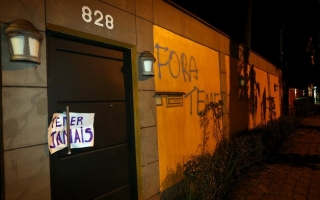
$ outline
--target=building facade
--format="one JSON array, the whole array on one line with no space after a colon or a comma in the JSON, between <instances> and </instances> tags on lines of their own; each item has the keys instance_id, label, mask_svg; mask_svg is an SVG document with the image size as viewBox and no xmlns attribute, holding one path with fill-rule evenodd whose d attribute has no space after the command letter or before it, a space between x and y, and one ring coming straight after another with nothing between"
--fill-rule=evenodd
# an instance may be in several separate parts
<instances>
[{"instance_id":1,"label":"building facade","mask_svg":"<svg viewBox=\"0 0 320 200\"><path fill-rule=\"evenodd\" d=\"M227 137L241 130L254 127L279 117L282 105L281 70L259 55L232 41L230 37L185 13L162 0L72 0L68 1L58 0L19 0L14 1L0 0L1 44L1 137L1 198L6 200L23 199L161 199L161 192L174 185L180 178L179 169L188 159L190 155L213 150L215 145L214 131L217 127L213 120L206 130L199 124L200 114L208 104L220 102L221 116L218 129ZM66 147L52 154L49 152L50 146L57 146L65 143L64 139L53 137L53 133L48 133L48 128L53 120L53 113L64 113L67 109L77 113L94 113L94 145L90 147L71 149L71 155ZM41 63L11 61L8 42L5 31L15 19L25 19L32 23L39 31L43 38L40 49L41 53ZM139 59L143 51L150 51L155 57L154 76L142 74ZM80 133L73 138L73 143L87 141ZM206 142L203 141L204 134L208 134Z\"/></svg>"}]
</instances>

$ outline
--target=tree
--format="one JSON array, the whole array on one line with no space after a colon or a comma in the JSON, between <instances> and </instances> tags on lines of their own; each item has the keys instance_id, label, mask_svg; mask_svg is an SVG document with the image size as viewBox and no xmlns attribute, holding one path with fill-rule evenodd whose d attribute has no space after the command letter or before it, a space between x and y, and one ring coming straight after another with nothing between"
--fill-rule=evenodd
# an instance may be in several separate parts
<instances>
[{"instance_id":1,"label":"tree","mask_svg":"<svg viewBox=\"0 0 320 200\"><path fill-rule=\"evenodd\" d=\"M306 61L308 69L308 76L310 81L309 84L313 84L314 85L319 86L320 82L320 28L318 28L318 30L313 33L309 34L311 35L309 41L308 41L306 50L307 54L307 61Z\"/></svg>"}]
</instances>

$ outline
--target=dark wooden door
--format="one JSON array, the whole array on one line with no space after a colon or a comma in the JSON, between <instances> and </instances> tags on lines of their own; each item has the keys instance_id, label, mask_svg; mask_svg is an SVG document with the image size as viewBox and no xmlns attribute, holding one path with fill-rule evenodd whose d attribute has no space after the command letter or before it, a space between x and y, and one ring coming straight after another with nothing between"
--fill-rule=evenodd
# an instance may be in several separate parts
<instances>
[{"instance_id":1,"label":"dark wooden door","mask_svg":"<svg viewBox=\"0 0 320 200\"><path fill-rule=\"evenodd\" d=\"M51 155L51 177L52 199L57 200L105 199L110 200L126 200L136 199L136 179L132 108L130 51L125 49L116 49L116 48L81 40L81 42L68 37L62 37L47 33L48 62L49 121L55 112L62 113L68 105L70 112L89 113L95 113L94 124L94 147L72 149L72 154L67 154L67 147Z\"/></svg>"}]
</instances>

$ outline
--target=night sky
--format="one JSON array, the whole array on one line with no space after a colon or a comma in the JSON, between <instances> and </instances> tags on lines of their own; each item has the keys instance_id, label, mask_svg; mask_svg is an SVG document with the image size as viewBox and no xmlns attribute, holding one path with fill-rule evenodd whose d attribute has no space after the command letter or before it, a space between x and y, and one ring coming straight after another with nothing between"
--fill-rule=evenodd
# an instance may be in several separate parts
<instances>
[{"instance_id":1,"label":"night sky","mask_svg":"<svg viewBox=\"0 0 320 200\"><path fill-rule=\"evenodd\" d=\"M308 56L306 50L310 36L314 36L320 28L320 0L299 0L295 1L279 0L257 1L252 0L251 29L251 49L277 66L287 69L289 87L294 87L304 89L307 85L310 78L310 69L312 68L308 62ZM189 12L199 17L209 24L220 30L230 36L232 40L241 43L245 43L245 30L248 14L249 0L224 0L220 1L194 0L187 1L183 0L169 0L181 6ZM280 52L280 31L282 27L284 32L282 50L283 48L283 57L288 61L282 66L280 60L281 56Z\"/></svg>"}]
</instances>

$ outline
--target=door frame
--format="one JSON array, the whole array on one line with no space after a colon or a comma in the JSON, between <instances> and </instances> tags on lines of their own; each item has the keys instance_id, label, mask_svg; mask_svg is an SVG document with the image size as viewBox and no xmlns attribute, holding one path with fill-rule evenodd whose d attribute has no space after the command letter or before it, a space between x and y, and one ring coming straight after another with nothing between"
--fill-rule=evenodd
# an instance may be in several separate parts
<instances>
[{"instance_id":1,"label":"door frame","mask_svg":"<svg viewBox=\"0 0 320 200\"><path fill-rule=\"evenodd\" d=\"M128 129L128 141L133 145L130 145L130 163L134 162L135 164L131 170L130 168L130 174L132 179L135 183L134 187L136 191L132 194L141 200L142 194L142 179L137 177L142 177L141 161L140 150L140 122L138 94L138 65L136 52L136 46L129 44L90 34L67 28L51 24L46 24L46 34L49 35L58 36L64 38L101 46L118 50L123 51L126 58L124 60L124 64L131 66L131 71L129 72L131 75L131 80L124 80L127 81L131 81L131 87L126 88L126 98L131 106L127 108L127 112L130 123ZM52 109L49 101L51 97L51 92L48 91L48 114ZM47 74L49 78L49 70L47 66ZM48 86L50 83L48 79ZM49 116L48 123L50 121Z\"/></svg>"}]
</instances>

